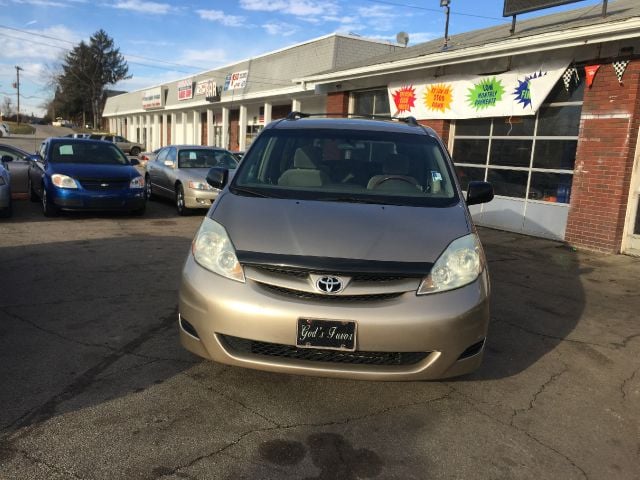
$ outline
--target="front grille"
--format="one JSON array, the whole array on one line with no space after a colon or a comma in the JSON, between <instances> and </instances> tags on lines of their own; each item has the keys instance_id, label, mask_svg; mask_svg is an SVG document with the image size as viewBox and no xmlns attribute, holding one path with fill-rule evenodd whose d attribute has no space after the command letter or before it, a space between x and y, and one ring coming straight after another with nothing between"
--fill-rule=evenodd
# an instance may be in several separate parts
<instances>
[{"instance_id":1,"label":"front grille","mask_svg":"<svg viewBox=\"0 0 640 480\"><path fill-rule=\"evenodd\" d=\"M79 181L83 188L87 190L121 190L129 188L130 180L126 179L118 178L117 179L109 178L103 179L99 178L78 178Z\"/></svg>"},{"instance_id":2,"label":"front grille","mask_svg":"<svg viewBox=\"0 0 640 480\"><path fill-rule=\"evenodd\" d=\"M308 278L309 274L327 275L327 274L352 278L350 282L388 282L405 280L413 277L409 276L403 276L395 274L373 273L352 273L329 271L311 270L289 267L282 267L262 265L251 265L251 267L257 270L280 275L304 279ZM415 280L420 280L417 276Z\"/></svg>"},{"instance_id":3,"label":"front grille","mask_svg":"<svg viewBox=\"0 0 640 480\"><path fill-rule=\"evenodd\" d=\"M389 300L403 295L406 292L397 292L378 294L350 295L327 295L291 289L273 285L270 284L258 283L264 290L281 295L306 300L315 300L335 302L364 302Z\"/></svg>"},{"instance_id":4,"label":"front grille","mask_svg":"<svg viewBox=\"0 0 640 480\"><path fill-rule=\"evenodd\" d=\"M360 351L350 352L308 348L299 348L294 346L264 342L254 341L226 335L219 335L229 352L234 352L269 357L273 357L320 362L361 365L404 366L415 364L427 358L430 352L372 352Z\"/></svg>"}]
</instances>

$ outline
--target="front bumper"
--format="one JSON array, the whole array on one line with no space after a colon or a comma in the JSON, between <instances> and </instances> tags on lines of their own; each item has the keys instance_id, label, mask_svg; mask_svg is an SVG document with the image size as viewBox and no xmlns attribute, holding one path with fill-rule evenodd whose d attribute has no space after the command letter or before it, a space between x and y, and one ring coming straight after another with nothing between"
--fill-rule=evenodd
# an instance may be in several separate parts
<instances>
[{"instance_id":1,"label":"front bumper","mask_svg":"<svg viewBox=\"0 0 640 480\"><path fill-rule=\"evenodd\" d=\"M105 210L122 211L131 211L138 210L144 207L146 202L144 189L111 190L97 191L89 191L81 189L61 189L53 186L52 202L59 208L65 210L90 210L101 211Z\"/></svg>"},{"instance_id":2,"label":"front bumper","mask_svg":"<svg viewBox=\"0 0 640 480\"><path fill-rule=\"evenodd\" d=\"M195 209L199 208L208 209L217 198L221 190L198 190L190 188L185 188L184 194L185 194L185 208Z\"/></svg>"},{"instance_id":3,"label":"front bumper","mask_svg":"<svg viewBox=\"0 0 640 480\"><path fill-rule=\"evenodd\" d=\"M475 370L481 363L489 319L489 286L486 271L473 283L457 290L431 295L417 296L412 291L393 299L349 302L335 302L330 299L315 300L294 298L268 290L251 280L241 283L221 277L199 266L190 254L184 266L179 299L179 329L183 346L198 355L221 363L276 372L374 380L425 380L461 375ZM297 319L302 318L357 321L356 352L426 352L417 363L402 365L364 365L356 363L336 363L262 354L258 351L236 348L237 342L247 344L246 339L260 345L274 345L281 350L289 346L295 350ZM476 346L471 355L466 355L471 346Z\"/></svg>"}]
</instances>

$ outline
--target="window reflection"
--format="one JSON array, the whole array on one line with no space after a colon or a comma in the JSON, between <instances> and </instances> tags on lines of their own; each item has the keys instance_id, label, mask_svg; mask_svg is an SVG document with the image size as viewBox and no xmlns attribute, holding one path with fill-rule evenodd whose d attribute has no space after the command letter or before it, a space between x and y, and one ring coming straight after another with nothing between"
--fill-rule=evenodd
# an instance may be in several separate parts
<instances>
[{"instance_id":1,"label":"window reflection","mask_svg":"<svg viewBox=\"0 0 640 480\"><path fill-rule=\"evenodd\" d=\"M475 139L456 139L454 145L453 154L454 162L459 163L486 164L489 140Z\"/></svg>"},{"instance_id":2,"label":"window reflection","mask_svg":"<svg viewBox=\"0 0 640 480\"><path fill-rule=\"evenodd\" d=\"M528 172L524 171L489 169L487 181L493 184L494 194L505 196L520 198L525 198Z\"/></svg>"},{"instance_id":3,"label":"window reflection","mask_svg":"<svg viewBox=\"0 0 640 480\"><path fill-rule=\"evenodd\" d=\"M570 202L572 175L568 174L564 174L540 172L532 172L531 183L529 194L530 199L569 204Z\"/></svg>"}]
</instances>

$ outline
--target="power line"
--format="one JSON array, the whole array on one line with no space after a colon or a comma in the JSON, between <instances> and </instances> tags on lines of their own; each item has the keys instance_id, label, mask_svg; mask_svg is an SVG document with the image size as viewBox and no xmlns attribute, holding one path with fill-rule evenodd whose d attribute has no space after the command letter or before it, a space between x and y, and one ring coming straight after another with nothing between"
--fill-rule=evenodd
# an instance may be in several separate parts
<instances>
[{"instance_id":1,"label":"power line","mask_svg":"<svg viewBox=\"0 0 640 480\"><path fill-rule=\"evenodd\" d=\"M397 3L392 2L384 0L363 0L367 2L382 4L419 10L432 12L443 13L441 9L431 8L405 4ZM495 20L503 22L504 18L493 17L474 14L458 12L451 11L451 15L462 16L476 18L480 18L484 19Z\"/></svg>"},{"instance_id":2,"label":"power line","mask_svg":"<svg viewBox=\"0 0 640 480\"><path fill-rule=\"evenodd\" d=\"M281 86L290 86L291 82L287 79L282 79L262 76L253 74L251 78L250 82L254 84ZM27 41L33 44L45 46L60 49L69 53L69 48L15 36L0 32L0 36L23 41ZM156 65L151 65L126 59L129 64L186 74L192 75L197 73L182 70L172 69ZM207 68L190 66L156 59L123 53L124 57L146 58L151 61L163 63L171 65L181 65L189 68L196 69L203 73L207 72ZM67 43L72 43L65 40L42 34L38 34L2 25L0 27L32 35L61 41ZM209 74L221 81L225 79L226 75L222 73L216 73L210 72Z\"/></svg>"}]
</instances>

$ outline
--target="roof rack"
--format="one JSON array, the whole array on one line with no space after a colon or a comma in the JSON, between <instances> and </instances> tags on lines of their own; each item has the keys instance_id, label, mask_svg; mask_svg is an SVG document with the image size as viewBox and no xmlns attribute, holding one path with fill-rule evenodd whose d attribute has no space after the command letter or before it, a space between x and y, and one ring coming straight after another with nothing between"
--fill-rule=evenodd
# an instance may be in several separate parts
<instances>
[{"instance_id":1,"label":"roof rack","mask_svg":"<svg viewBox=\"0 0 640 480\"><path fill-rule=\"evenodd\" d=\"M368 115L348 114L338 113L308 113L297 111L292 111L284 118L287 120L294 120L316 116L322 117L337 116L347 118L377 119L384 120L394 120L406 123L413 126L420 126L420 125L414 116L403 117L399 117L388 115L378 115L374 114Z\"/></svg>"}]
</instances>

